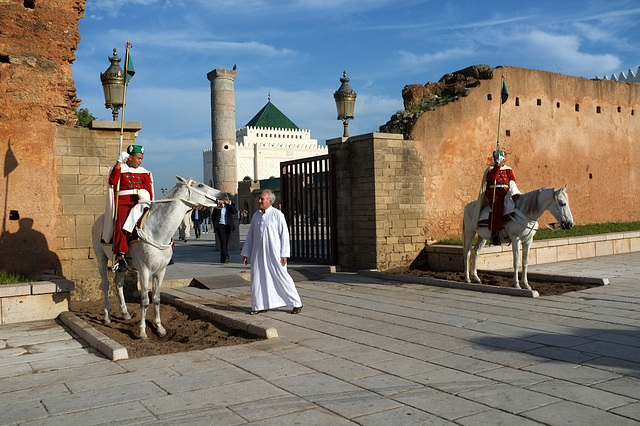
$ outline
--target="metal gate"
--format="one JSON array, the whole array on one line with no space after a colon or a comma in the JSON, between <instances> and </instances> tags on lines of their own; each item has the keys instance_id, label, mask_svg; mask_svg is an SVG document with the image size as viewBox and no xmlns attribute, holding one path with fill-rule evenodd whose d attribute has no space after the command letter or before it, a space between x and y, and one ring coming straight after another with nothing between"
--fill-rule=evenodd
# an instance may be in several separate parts
<instances>
[{"instance_id":1,"label":"metal gate","mask_svg":"<svg viewBox=\"0 0 640 426\"><path fill-rule=\"evenodd\" d=\"M337 246L335 221L336 215L335 194L334 163L333 154L289 161L281 163L281 172L282 210L286 217L291 240L291 259L327 264L333 264L336 260Z\"/></svg>"}]
</instances>

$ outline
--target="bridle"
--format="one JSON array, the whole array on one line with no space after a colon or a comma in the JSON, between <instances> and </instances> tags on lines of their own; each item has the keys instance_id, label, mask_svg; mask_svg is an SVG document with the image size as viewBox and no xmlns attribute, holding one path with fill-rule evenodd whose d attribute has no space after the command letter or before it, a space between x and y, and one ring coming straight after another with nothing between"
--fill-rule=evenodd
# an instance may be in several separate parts
<instances>
[{"instance_id":1,"label":"bridle","mask_svg":"<svg viewBox=\"0 0 640 426\"><path fill-rule=\"evenodd\" d=\"M193 179L189 179L182 184L186 186L188 193L188 199L182 198L172 198L149 201L149 203L162 203L179 201L187 205L188 207L193 208L202 206L207 207L215 206L217 201L215 197L210 196L205 192L191 185L195 182ZM163 244L156 241L146 234L141 227L136 226L137 233L140 238L151 245L161 250L169 249L172 245L171 241L167 244ZM192 201L192 193L197 193L203 195L205 199L213 201L206 204Z\"/></svg>"},{"instance_id":2,"label":"bridle","mask_svg":"<svg viewBox=\"0 0 640 426\"><path fill-rule=\"evenodd\" d=\"M196 181L192 179L188 179L187 181L181 184L186 186L188 193L188 199L182 198L172 198L162 199L150 201L150 203L161 203L178 201L182 202L191 208L203 206L206 207L211 207L217 205L217 199L214 197L212 197L205 192L191 185ZM203 195L206 200L211 200L211 203L204 204L199 202L195 202L191 200L192 196L192 192L197 193Z\"/></svg>"}]
</instances>

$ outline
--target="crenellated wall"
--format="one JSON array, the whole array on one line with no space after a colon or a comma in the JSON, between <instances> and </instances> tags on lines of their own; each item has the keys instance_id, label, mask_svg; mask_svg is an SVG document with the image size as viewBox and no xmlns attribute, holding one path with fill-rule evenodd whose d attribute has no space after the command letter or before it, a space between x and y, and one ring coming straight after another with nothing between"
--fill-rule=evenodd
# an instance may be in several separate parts
<instances>
[{"instance_id":1,"label":"crenellated wall","mask_svg":"<svg viewBox=\"0 0 640 426\"><path fill-rule=\"evenodd\" d=\"M422 161L427 179L425 197L426 210L424 221L427 241L461 236L462 212L465 204L476 199L484 170L491 161L491 152L495 150L500 102L501 74L505 75L509 96L501 111L500 144L507 152L506 164L513 167L519 189L524 192L544 186L569 186L570 204L576 224L640 220L640 204L637 199L640 189L640 84L627 84L604 80L592 80L548 72L512 67L494 69L493 79L484 81L459 100L423 114L418 119L411 134ZM551 217L543 216L542 221L552 221Z\"/></svg>"}]
</instances>

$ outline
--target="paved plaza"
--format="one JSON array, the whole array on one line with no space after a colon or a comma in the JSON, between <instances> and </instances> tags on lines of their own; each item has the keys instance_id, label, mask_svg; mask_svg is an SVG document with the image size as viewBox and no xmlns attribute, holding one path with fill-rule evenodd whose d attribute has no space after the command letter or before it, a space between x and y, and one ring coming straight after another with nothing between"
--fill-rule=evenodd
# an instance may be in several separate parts
<instances>
[{"instance_id":1,"label":"paved plaza","mask_svg":"<svg viewBox=\"0 0 640 426\"><path fill-rule=\"evenodd\" d=\"M291 263L305 308L300 315L289 315L290 308L249 316L249 285L217 286L210 290L193 287L165 289L169 294L219 309L244 321L277 329L279 337L249 344L128 360L110 361L53 320L0 326L0 424L30 425L158 424L365 425L623 425L640 424L640 252L530 267L531 272L609 278L610 285L553 297L525 298L376 279L353 273L331 273L325 268ZM168 267L167 280L236 275L249 269L241 264L239 251L232 253L230 264L218 264L212 234L204 234L199 241L176 242L174 264Z\"/></svg>"}]
</instances>

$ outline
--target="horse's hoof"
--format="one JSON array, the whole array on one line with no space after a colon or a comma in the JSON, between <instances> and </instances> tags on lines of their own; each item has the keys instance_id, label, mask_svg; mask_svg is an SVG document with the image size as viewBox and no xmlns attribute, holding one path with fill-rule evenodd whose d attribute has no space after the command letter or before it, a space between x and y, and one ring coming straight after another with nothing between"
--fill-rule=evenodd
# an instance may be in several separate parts
<instances>
[{"instance_id":1,"label":"horse's hoof","mask_svg":"<svg viewBox=\"0 0 640 426\"><path fill-rule=\"evenodd\" d=\"M167 332L166 331L163 327L159 327L161 328L158 328L157 333L159 337L163 337L166 336Z\"/></svg>"},{"instance_id":2,"label":"horse's hoof","mask_svg":"<svg viewBox=\"0 0 640 426\"><path fill-rule=\"evenodd\" d=\"M517 283L515 283L514 286L514 288L519 289L521 289L521 286Z\"/></svg>"},{"instance_id":3,"label":"horse's hoof","mask_svg":"<svg viewBox=\"0 0 640 426\"><path fill-rule=\"evenodd\" d=\"M105 318L103 321L104 324L110 324L111 322L110 318Z\"/></svg>"},{"instance_id":4,"label":"horse's hoof","mask_svg":"<svg viewBox=\"0 0 640 426\"><path fill-rule=\"evenodd\" d=\"M524 283L523 285L525 289L529 290L533 290L532 289L530 285L527 284L529 283Z\"/></svg>"},{"instance_id":5,"label":"horse's hoof","mask_svg":"<svg viewBox=\"0 0 640 426\"><path fill-rule=\"evenodd\" d=\"M127 320L131 319L131 315L127 312L123 314L123 319L126 320Z\"/></svg>"}]
</instances>

